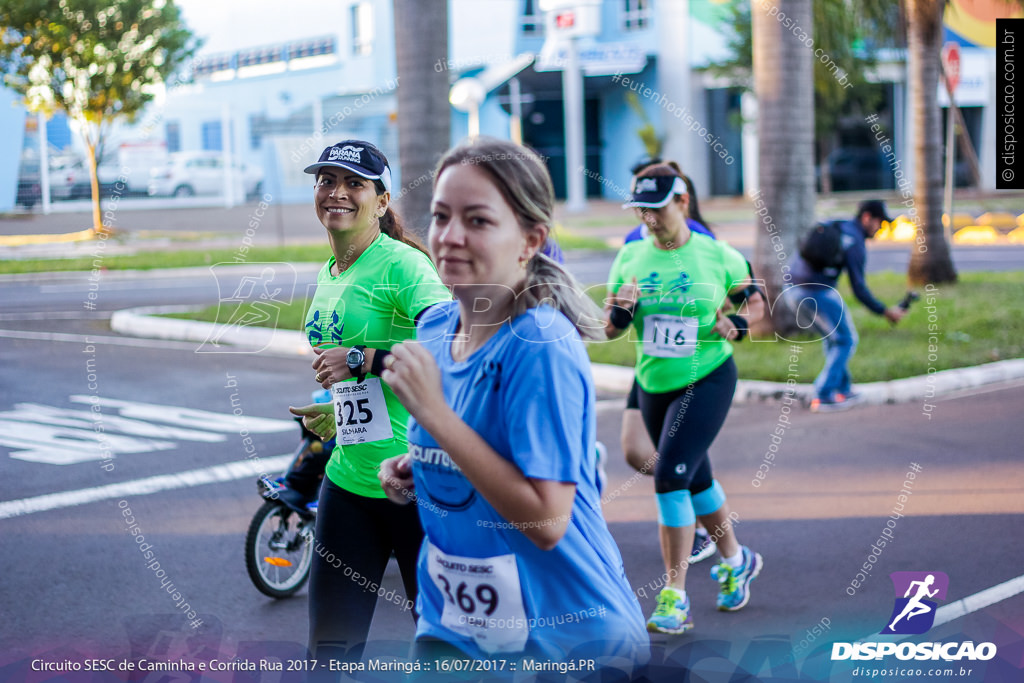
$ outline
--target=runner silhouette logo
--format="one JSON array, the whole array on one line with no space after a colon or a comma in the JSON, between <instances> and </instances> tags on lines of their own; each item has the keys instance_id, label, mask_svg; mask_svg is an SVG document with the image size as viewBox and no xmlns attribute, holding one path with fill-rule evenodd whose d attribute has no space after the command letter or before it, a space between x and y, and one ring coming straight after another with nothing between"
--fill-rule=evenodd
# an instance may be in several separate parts
<instances>
[{"instance_id":1,"label":"runner silhouette logo","mask_svg":"<svg viewBox=\"0 0 1024 683\"><path fill-rule=\"evenodd\" d=\"M884 634L901 634L908 635L925 633L931 628L934 622L938 601L945 600L949 581L948 576L942 572L904 572L891 572L890 577L893 582L896 596L893 611L885 628L879 633Z\"/></svg>"}]
</instances>

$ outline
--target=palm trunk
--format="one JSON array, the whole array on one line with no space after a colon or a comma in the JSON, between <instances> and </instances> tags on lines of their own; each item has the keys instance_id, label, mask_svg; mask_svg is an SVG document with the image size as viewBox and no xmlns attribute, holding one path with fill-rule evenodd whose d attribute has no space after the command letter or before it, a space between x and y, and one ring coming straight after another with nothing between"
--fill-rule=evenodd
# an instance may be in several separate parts
<instances>
[{"instance_id":1,"label":"palm trunk","mask_svg":"<svg viewBox=\"0 0 1024 683\"><path fill-rule=\"evenodd\" d=\"M912 251L908 272L908 281L912 284L955 282L957 275L945 237L942 224L943 179L941 113L937 98L940 70L943 0L907 0L906 5L908 24L908 80L915 135L913 155L914 171L914 191L919 235L922 240Z\"/></svg>"},{"instance_id":2,"label":"palm trunk","mask_svg":"<svg viewBox=\"0 0 1024 683\"><path fill-rule=\"evenodd\" d=\"M758 143L758 188L747 189L760 209L756 217L755 276L764 280L771 305L770 322L776 332L784 335L797 331L794 312L784 305L778 295L791 278L788 265L797 253L797 242L801 231L813 224L815 203L814 144L813 52L774 16L769 16L760 3L752 2L753 55L753 71L758 110L757 121ZM809 32L813 23L811 0L780 0L777 4L779 10Z\"/></svg>"},{"instance_id":3,"label":"palm trunk","mask_svg":"<svg viewBox=\"0 0 1024 683\"><path fill-rule=\"evenodd\" d=\"M403 188L393 190L393 198L400 198L399 209L410 230L425 239L429 227L433 172L441 156L450 147L450 116L448 70L435 70L434 64L448 62L448 25L447 0L393 0L397 75L399 84L397 89L399 140L399 158Z\"/></svg>"}]
</instances>

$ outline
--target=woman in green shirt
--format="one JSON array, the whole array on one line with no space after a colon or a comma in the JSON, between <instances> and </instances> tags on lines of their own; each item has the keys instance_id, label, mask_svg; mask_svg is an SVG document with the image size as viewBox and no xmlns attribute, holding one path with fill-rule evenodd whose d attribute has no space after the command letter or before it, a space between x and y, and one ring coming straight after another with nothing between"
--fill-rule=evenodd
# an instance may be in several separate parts
<instances>
[{"instance_id":1,"label":"woman in green shirt","mask_svg":"<svg viewBox=\"0 0 1024 683\"><path fill-rule=\"evenodd\" d=\"M626 244L615 258L609 279L608 337L617 336L632 324L638 334L636 374L640 412L658 454L654 474L666 587L661 591L647 630L678 635L693 627L685 584L696 519L700 518L723 558L711 572L720 582L718 609L732 611L744 607L749 597L749 583L761 570L762 558L737 542L723 488L713 479L707 451L727 417L737 379L730 341L744 338L749 319L760 319L764 299L755 296L739 309L747 315L726 315L720 310L727 295L738 303L754 291L745 257L727 244L691 230L686 223L689 198L683 178L677 166L663 162L643 169L635 179L628 207L635 207L651 232L647 238Z\"/></svg>"},{"instance_id":2,"label":"woman in green shirt","mask_svg":"<svg viewBox=\"0 0 1024 683\"><path fill-rule=\"evenodd\" d=\"M393 344L415 337L415 320L431 305L451 298L423 247L405 234L399 218L390 207L391 173L386 157L366 141L347 140L328 147L304 172L316 175L314 199L316 213L327 232L332 254L318 275L317 288L306 317L305 330L317 356L313 363L314 380L332 392L332 405L320 404L293 411L304 416L309 427L322 433L324 425L337 431L337 444L328 463L320 495L310 587L310 651L316 659L358 660L366 640L378 595L410 611L416 598L416 563L423 534L415 506L399 506L386 499L376 473L385 458L407 453L406 433L408 413L380 377L384 358ZM392 552L398 561L407 595L388 595L380 585Z\"/></svg>"}]
</instances>

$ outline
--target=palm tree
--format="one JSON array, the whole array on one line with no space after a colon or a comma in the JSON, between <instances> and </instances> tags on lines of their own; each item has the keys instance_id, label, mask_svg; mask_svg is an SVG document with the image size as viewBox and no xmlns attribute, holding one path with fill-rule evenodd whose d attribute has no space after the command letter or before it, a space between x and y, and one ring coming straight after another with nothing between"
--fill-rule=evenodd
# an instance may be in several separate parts
<instances>
[{"instance_id":1,"label":"palm tree","mask_svg":"<svg viewBox=\"0 0 1024 683\"><path fill-rule=\"evenodd\" d=\"M914 191L919 235L923 241L913 249L908 270L908 281L912 284L955 282L957 277L941 222L943 189L942 139L937 90L939 82L944 0L905 0L904 7L907 26L909 96L911 103L914 133L913 163Z\"/></svg>"},{"instance_id":2,"label":"palm tree","mask_svg":"<svg viewBox=\"0 0 1024 683\"><path fill-rule=\"evenodd\" d=\"M399 157L403 187L394 193L400 200L400 208L409 228L419 236L425 238L429 225L431 189L434 168L450 143L450 106L448 100L449 85L447 69L436 70L434 64L448 64L448 0L393 0L396 53L399 145Z\"/></svg>"},{"instance_id":3,"label":"palm tree","mask_svg":"<svg viewBox=\"0 0 1024 683\"><path fill-rule=\"evenodd\" d=\"M788 279L788 271L782 267L797 254L797 242L801 231L813 224L815 204L814 167L814 100L813 51L779 20L758 2L752 2L753 60L754 89L757 98L758 168L758 185L755 204L767 210L758 216L755 250L755 274L765 280L771 308L771 322L777 332L784 334L795 329L794 313L781 305L779 294ZM777 10L809 33L812 25L811 0L777 0Z\"/></svg>"}]
</instances>

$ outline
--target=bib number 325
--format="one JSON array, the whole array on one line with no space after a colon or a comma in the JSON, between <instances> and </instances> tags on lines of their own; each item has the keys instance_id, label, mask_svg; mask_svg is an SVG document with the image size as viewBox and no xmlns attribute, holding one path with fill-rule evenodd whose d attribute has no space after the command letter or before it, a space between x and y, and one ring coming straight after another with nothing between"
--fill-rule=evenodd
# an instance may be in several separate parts
<instances>
[{"instance_id":1,"label":"bib number 325","mask_svg":"<svg viewBox=\"0 0 1024 683\"><path fill-rule=\"evenodd\" d=\"M364 382L339 382L331 386L338 438L344 446L393 438L393 433L380 379L376 378L366 378Z\"/></svg>"}]
</instances>

